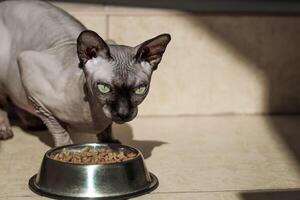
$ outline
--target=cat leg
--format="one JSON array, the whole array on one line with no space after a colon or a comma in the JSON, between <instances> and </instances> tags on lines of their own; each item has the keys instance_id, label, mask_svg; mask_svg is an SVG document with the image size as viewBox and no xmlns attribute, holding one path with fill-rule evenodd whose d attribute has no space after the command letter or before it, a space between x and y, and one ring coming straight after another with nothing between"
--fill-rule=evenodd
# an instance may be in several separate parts
<instances>
[{"instance_id":1,"label":"cat leg","mask_svg":"<svg viewBox=\"0 0 300 200\"><path fill-rule=\"evenodd\" d=\"M120 144L122 143L118 140L113 138L112 133L112 124L110 124L104 131L98 134L97 133L98 142L101 143L111 143Z\"/></svg>"},{"instance_id":2,"label":"cat leg","mask_svg":"<svg viewBox=\"0 0 300 200\"><path fill-rule=\"evenodd\" d=\"M29 96L29 100L33 106L36 112L41 119L44 123L50 132L53 138L55 147L62 146L66 145L73 144L73 142L69 134L66 130L61 124L55 117L51 112L50 112L36 100L34 98L30 97Z\"/></svg>"},{"instance_id":3,"label":"cat leg","mask_svg":"<svg viewBox=\"0 0 300 200\"><path fill-rule=\"evenodd\" d=\"M13 137L13 133L11 127L8 117L8 116L6 112L0 109L0 140L5 140Z\"/></svg>"},{"instance_id":4,"label":"cat leg","mask_svg":"<svg viewBox=\"0 0 300 200\"><path fill-rule=\"evenodd\" d=\"M53 138L55 147L62 146L66 145L73 144L73 142L69 134L66 130L57 120L53 115L49 115L45 117L42 117L43 122L44 122L51 134Z\"/></svg>"}]
</instances>

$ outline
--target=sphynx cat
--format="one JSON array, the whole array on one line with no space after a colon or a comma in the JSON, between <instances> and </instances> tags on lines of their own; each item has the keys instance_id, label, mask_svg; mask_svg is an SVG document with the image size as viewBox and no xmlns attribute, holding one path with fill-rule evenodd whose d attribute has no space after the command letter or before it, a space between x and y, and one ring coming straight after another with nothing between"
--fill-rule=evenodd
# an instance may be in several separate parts
<instances>
[{"instance_id":1,"label":"sphynx cat","mask_svg":"<svg viewBox=\"0 0 300 200\"><path fill-rule=\"evenodd\" d=\"M171 38L169 34L162 34L133 47L106 42L96 33L88 29L69 14L45 1L29 0L25 1L14 0L0 2L0 139L4 140L12 137L13 135L6 108L9 104L26 128L33 129L45 124L52 136L56 147L73 143L68 132L88 132L98 134L99 142L116 143L111 134L112 122L123 123L134 119L138 111L138 106L145 98L148 93L152 72L156 69Z\"/></svg>"}]
</instances>

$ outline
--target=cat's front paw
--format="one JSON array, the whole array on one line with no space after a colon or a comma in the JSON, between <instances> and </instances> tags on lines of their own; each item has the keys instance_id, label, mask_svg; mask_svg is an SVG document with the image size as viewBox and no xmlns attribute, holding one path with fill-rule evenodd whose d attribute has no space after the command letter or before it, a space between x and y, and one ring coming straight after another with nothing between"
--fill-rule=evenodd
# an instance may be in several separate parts
<instances>
[{"instance_id":1,"label":"cat's front paw","mask_svg":"<svg viewBox=\"0 0 300 200\"><path fill-rule=\"evenodd\" d=\"M3 123L1 123L0 126L0 140L6 140L13 137L13 133L11 128L10 125Z\"/></svg>"}]
</instances>

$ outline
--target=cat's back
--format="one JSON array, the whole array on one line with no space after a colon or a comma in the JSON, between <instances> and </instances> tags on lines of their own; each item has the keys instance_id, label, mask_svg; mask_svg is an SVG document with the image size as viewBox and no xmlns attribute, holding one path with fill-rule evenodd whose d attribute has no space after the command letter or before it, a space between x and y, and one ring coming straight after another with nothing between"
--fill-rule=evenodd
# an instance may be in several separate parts
<instances>
[{"instance_id":1,"label":"cat's back","mask_svg":"<svg viewBox=\"0 0 300 200\"><path fill-rule=\"evenodd\" d=\"M2 21L0 25L4 26L4 29L8 30L11 37L18 52L26 50L43 50L55 45L60 42L72 40L76 40L81 31L86 28L83 25L70 15L61 9L54 6L48 2L36 0L11 0L9 1L4 1L0 3L0 17Z\"/></svg>"},{"instance_id":2,"label":"cat's back","mask_svg":"<svg viewBox=\"0 0 300 200\"><path fill-rule=\"evenodd\" d=\"M21 81L17 62L17 58L20 53L29 50L42 51L59 45L65 42L76 41L79 33L86 28L70 15L64 11L44 1L32 0L11 0L9 1L1 1L0 4L0 95L8 95L14 102L17 105L27 102ZM15 102L20 101L19 104Z\"/></svg>"}]
</instances>

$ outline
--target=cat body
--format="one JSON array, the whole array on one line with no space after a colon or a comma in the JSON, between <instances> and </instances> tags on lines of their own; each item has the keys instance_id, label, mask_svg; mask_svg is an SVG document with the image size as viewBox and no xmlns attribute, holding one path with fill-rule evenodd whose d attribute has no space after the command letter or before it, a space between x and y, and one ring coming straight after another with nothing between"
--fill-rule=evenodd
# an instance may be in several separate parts
<instances>
[{"instance_id":1,"label":"cat body","mask_svg":"<svg viewBox=\"0 0 300 200\"><path fill-rule=\"evenodd\" d=\"M41 121L46 125L53 137L56 146L71 144L72 142L68 132L91 132L99 134L103 142L115 142L111 136L111 122L123 123L131 120L137 115L137 107L144 99L148 93L152 72L157 66L170 39L169 34L164 34L143 43L135 47L112 44L108 44L95 32L87 30L86 27L66 12L44 1L28 0L30 1L5 1L0 3L0 108L10 104L14 106L18 116L28 125L32 122ZM13 136L5 108L0 113L0 139L7 139Z\"/></svg>"}]
</instances>

